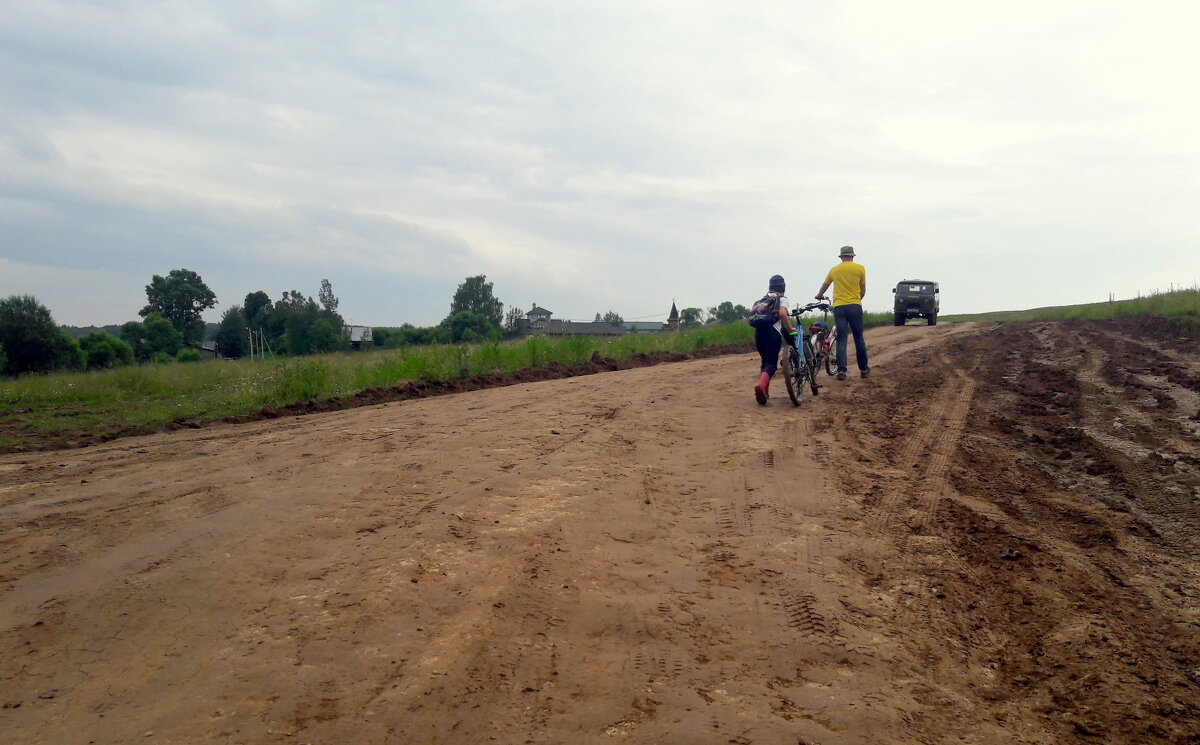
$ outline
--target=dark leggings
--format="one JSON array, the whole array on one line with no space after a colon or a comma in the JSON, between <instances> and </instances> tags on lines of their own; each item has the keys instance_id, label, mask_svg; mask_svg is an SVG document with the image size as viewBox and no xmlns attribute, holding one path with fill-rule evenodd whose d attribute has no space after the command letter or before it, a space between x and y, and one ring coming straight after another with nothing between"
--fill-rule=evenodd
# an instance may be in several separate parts
<instances>
[{"instance_id":1,"label":"dark leggings","mask_svg":"<svg viewBox=\"0 0 1200 745\"><path fill-rule=\"evenodd\" d=\"M773 377L776 372L782 344L782 339L780 332L771 327L762 328L757 326L755 332L755 344L761 358L761 371Z\"/></svg>"}]
</instances>

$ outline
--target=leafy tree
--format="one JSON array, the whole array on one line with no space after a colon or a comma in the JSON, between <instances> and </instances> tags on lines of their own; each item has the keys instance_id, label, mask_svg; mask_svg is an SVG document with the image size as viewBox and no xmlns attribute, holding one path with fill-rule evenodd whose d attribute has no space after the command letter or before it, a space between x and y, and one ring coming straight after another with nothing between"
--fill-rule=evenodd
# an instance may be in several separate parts
<instances>
[{"instance_id":1,"label":"leafy tree","mask_svg":"<svg viewBox=\"0 0 1200 745\"><path fill-rule=\"evenodd\" d=\"M339 302L336 296L334 296L331 285L328 279L322 279L319 294L319 300L322 307L326 312L332 314L336 313Z\"/></svg>"},{"instance_id":2,"label":"leafy tree","mask_svg":"<svg viewBox=\"0 0 1200 745\"><path fill-rule=\"evenodd\" d=\"M466 278L457 288L451 304L450 313L446 320L458 313L464 311L469 311L481 315L494 327L499 328L503 320L503 304L493 296L493 284L487 281L484 274Z\"/></svg>"},{"instance_id":3,"label":"leafy tree","mask_svg":"<svg viewBox=\"0 0 1200 745\"><path fill-rule=\"evenodd\" d=\"M265 328L269 337L276 338L280 337L285 333L288 321L293 315L303 312L306 308L306 298L297 291L292 290L283 293L280 298L270 307L269 312L260 316L260 320Z\"/></svg>"},{"instance_id":4,"label":"leafy tree","mask_svg":"<svg viewBox=\"0 0 1200 745\"><path fill-rule=\"evenodd\" d=\"M222 317L216 337L218 348L223 357L240 358L247 353L248 346L247 319L241 306L234 305L227 309Z\"/></svg>"},{"instance_id":5,"label":"leafy tree","mask_svg":"<svg viewBox=\"0 0 1200 745\"><path fill-rule=\"evenodd\" d=\"M465 310L454 314L442 322L441 327L448 335L448 341L453 343L476 341L499 338L499 332L495 325L487 318L481 314Z\"/></svg>"},{"instance_id":6,"label":"leafy tree","mask_svg":"<svg viewBox=\"0 0 1200 745\"><path fill-rule=\"evenodd\" d=\"M262 291L258 291L247 294L243 304L243 312L248 323L253 327L257 328L257 322L261 320L260 317L268 313L271 309L272 303L268 295Z\"/></svg>"},{"instance_id":7,"label":"leafy tree","mask_svg":"<svg viewBox=\"0 0 1200 745\"><path fill-rule=\"evenodd\" d=\"M702 324L703 311L700 308L690 307L683 309L680 313L680 325L684 328L689 328L698 326Z\"/></svg>"},{"instance_id":8,"label":"leafy tree","mask_svg":"<svg viewBox=\"0 0 1200 745\"><path fill-rule=\"evenodd\" d=\"M171 270L166 278L154 274L151 284L146 286L148 304L138 313L145 318L154 313L166 319L183 334L184 343L200 341L204 333L204 324L200 316L204 310L214 307L216 303L215 295L195 272L185 269Z\"/></svg>"},{"instance_id":9,"label":"leafy tree","mask_svg":"<svg viewBox=\"0 0 1200 745\"><path fill-rule=\"evenodd\" d=\"M129 321L121 326L119 333L120 338L130 346L137 361L149 361L151 354L146 345L146 335L144 323L134 321Z\"/></svg>"},{"instance_id":10,"label":"leafy tree","mask_svg":"<svg viewBox=\"0 0 1200 745\"><path fill-rule=\"evenodd\" d=\"M3 346L0 344L0 374L3 374L7 364L7 358L4 352Z\"/></svg>"},{"instance_id":11,"label":"leafy tree","mask_svg":"<svg viewBox=\"0 0 1200 745\"><path fill-rule=\"evenodd\" d=\"M145 348L151 359L160 353L164 355L169 359L173 359L184 345L184 338L182 333L166 319L156 314L152 313L147 315L143 327L143 337Z\"/></svg>"},{"instance_id":12,"label":"leafy tree","mask_svg":"<svg viewBox=\"0 0 1200 745\"><path fill-rule=\"evenodd\" d=\"M331 309L338 303L329 290L326 279L322 289L326 297L326 307L319 306L316 301L294 290L286 292L268 309L264 308L258 315L258 325L264 329L273 349L295 355L301 355L345 349L348 343L342 333L344 322L341 316Z\"/></svg>"},{"instance_id":13,"label":"leafy tree","mask_svg":"<svg viewBox=\"0 0 1200 745\"><path fill-rule=\"evenodd\" d=\"M279 339L279 346L290 354L299 355L333 351L344 348L347 342L341 333L342 321L339 315L321 309L312 298L306 298L295 291L291 291L275 304L271 317L272 326L277 329L281 319L283 332Z\"/></svg>"},{"instance_id":14,"label":"leafy tree","mask_svg":"<svg viewBox=\"0 0 1200 745\"><path fill-rule=\"evenodd\" d=\"M602 318L597 313L597 320L606 323L614 325L623 325L624 321L623 317L610 309Z\"/></svg>"},{"instance_id":15,"label":"leafy tree","mask_svg":"<svg viewBox=\"0 0 1200 745\"><path fill-rule=\"evenodd\" d=\"M0 373L14 375L36 372L46 372L63 369L81 369L83 359L78 346L71 337L59 329L48 309L30 295L10 297L0 301L0 345L5 350L6 361Z\"/></svg>"},{"instance_id":16,"label":"leafy tree","mask_svg":"<svg viewBox=\"0 0 1200 745\"><path fill-rule=\"evenodd\" d=\"M144 322L129 321L120 327L120 338L131 347L135 359L142 362L169 362L175 360L180 350L185 347L182 333L164 318L155 313L147 314Z\"/></svg>"},{"instance_id":17,"label":"leafy tree","mask_svg":"<svg viewBox=\"0 0 1200 745\"><path fill-rule=\"evenodd\" d=\"M748 311L744 305L735 305L730 301L724 301L714 308L710 309L710 316L720 323L732 323L744 319Z\"/></svg>"},{"instance_id":18,"label":"leafy tree","mask_svg":"<svg viewBox=\"0 0 1200 745\"><path fill-rule=\"evenodd\" d=\"M506 312L503 330L504 336L509 338L523 335L527 331L528 321L524 311L517 307L513 306Z\"/></svg>"},{"instance_id":19,"label":"leafy tree","mask_svg":"<svg viewBox=\"0 0 1200 745\"><path fill-rule=\"evenodd\" d=\"M62 369L81 371L86 369L87 358L77 341L67 332L60 330L55 342L55 346L64 362Z\"/></svg>"},{"instance_id":20,"label":"leafy tree","mask_svg":"<svg viewBox=\"0 0 1200 745\"><path fill-rule=\"evenodd\" d=\"M130 344L104 331L94 331L82 337L77 341L86 358L85 366L89 369L103 369L134 364L134 351Z\"/></svg>"},{"instance_id":21,"label":"leafy tree","mask_svg":"<svg viewBox=\"0 0 1200 745\"><path fill-rule=\"evenodd\" d=\"M283 324L286 336L286 344L281 345L289 354L296 355L311 354L314 350L311 335L311 329L319 318L320 309L311 298L305 299L301 297L300 301L286 303L282 309L277 302L275 311L288 313Z\"/></svg>"},{"instance_id":22,"label":"leafy tree","mask_svg":"<svg viewBox=\"0 0 1200 745\"><path fill-rule=\"evenodd\" d=\"M344 349L347 343L341 332L340 325L336 330L328 318L322 317L316 320L309 329L310 351L314 353L330 352Z\"/></svg>"}]
</instances>

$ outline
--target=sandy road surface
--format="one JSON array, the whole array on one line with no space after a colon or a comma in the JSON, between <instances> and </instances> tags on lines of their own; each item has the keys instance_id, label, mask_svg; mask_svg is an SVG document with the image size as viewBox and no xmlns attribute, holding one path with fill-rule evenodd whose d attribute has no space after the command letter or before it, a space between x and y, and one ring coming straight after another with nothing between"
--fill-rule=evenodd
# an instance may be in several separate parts
<instances>
[{"instance_id":1,"label":"sandy road surface","mask_svg":"<svg viewBox=\"0 0 1200 745\"><path fill-rule=\"evenodd\" d=\"M0 457L0 740L24 743L804 743L1200 742L1200 437L1200 361L1193 350L1135 341L1099 327L942 325L870 331L875 379L827 384L820 397L794 409L778 384L767 409L753 404L754 360L743 354L305 417L123 440L87 449Z\"/></svg>"}]
</instances>

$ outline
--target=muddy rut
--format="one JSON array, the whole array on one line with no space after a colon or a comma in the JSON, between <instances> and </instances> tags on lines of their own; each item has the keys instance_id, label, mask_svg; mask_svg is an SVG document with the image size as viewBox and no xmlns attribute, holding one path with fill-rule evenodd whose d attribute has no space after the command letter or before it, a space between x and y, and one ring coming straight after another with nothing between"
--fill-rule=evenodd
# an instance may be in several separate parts
<instances>
[{"instance_id":1,"label":"muddy rut","mask_svg":"<svg viewBox=\"0 0 1200 745\"><path fill-rule=\"evenodd\" d=\"M0 456L0 738L20 743L789 743L1200 743L1200 360L1193 342L1131 335L1111 325L945 325L871 330L872 379L825 382L820 396L795 409L778 383L766 408L753 404L754 357L733 355L319 414L125 439L82 449Z\"/></svg>"}]
</instances>

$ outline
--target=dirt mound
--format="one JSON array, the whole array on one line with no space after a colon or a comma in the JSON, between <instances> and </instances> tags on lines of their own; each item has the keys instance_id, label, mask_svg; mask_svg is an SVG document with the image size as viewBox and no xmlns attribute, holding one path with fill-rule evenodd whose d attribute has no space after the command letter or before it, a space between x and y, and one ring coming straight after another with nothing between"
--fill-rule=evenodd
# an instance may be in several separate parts
<instances>
[{"instance_id":1,"label":"dirt mound","mask_svg":"<svg viewBox=\"0 0 1200 745\"><path fill-rule=\"evenodd\" d=\"M846 476L847 491L865 490L867 511L893 512L904 524L888 533L911 557L911 574L891 572L870 577L882 591L904 589L908 608L939 640L927 648L931 689L957 698L968 680L974 716L986 716L1032 737L1030 714L1060 742L1192 742L1200 730L1200 628L1195 610L1200 591L1200 460L1196 459L1197 429L1185 416L1198 393L1195 357L1172 356L1159 350L1161 339L1115 334L1111 324L1008 324L922 354L914 368L891 377L882 388L855 394L860 405L886 414L843 421L869 465ZM894 468L910 462L914 471L944 469L944 481L920 482L888 508L880 504L913 475ZM918 719L931 729L950 727L962 715L933 706ZM953 403L960 394L970 401L956 433Z\"/></svg>"}]
</instances>

